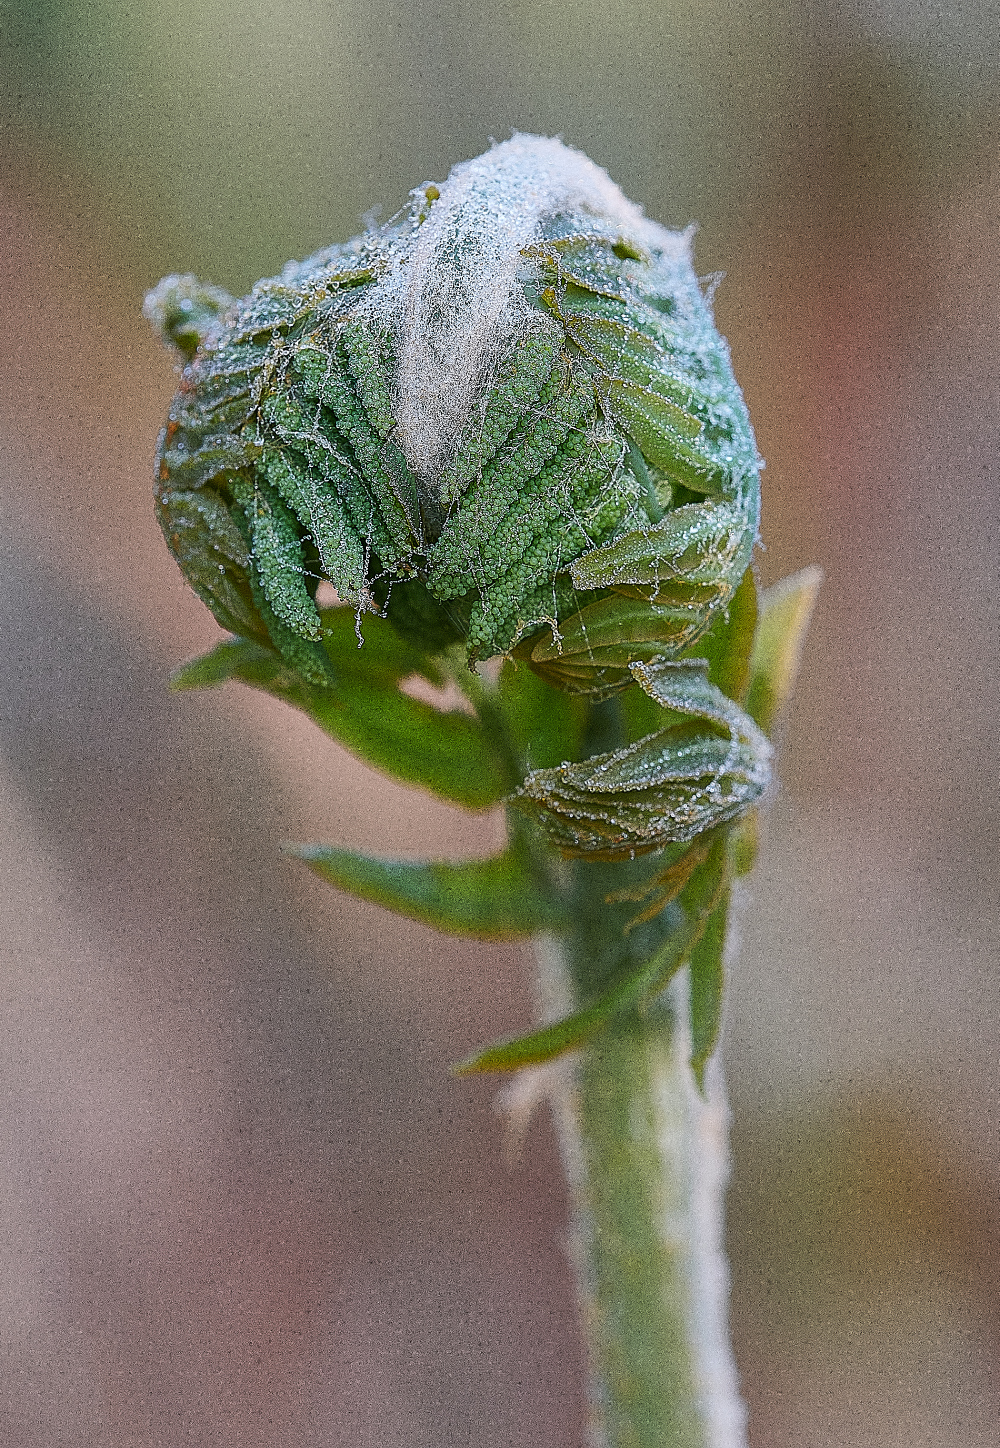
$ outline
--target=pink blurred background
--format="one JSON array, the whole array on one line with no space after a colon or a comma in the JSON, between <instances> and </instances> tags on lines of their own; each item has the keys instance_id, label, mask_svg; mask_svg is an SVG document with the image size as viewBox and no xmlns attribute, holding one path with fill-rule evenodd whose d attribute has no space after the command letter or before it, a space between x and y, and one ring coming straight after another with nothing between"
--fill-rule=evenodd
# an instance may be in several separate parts
<instances>
[{"instance_id":1,"label":"pink blurred background","mask_svg":"<svg viewBox=\"0 0 1000 1448\"><path fill-rule=\"evenodd\" d=\"M939 9L875 0L819 10L686 1L682 6L512 3L483 17L467 4L227 4L9 5L0 163L3 383L0 389L0 1001L0 1442L16 1447L579 1446L583 1416L560 1179L549 1122L541 1115L512 1167L488 1082L451 1081L448 1063L529 1017L529 952L453 942L330 892L278 853L282 839L326 839L390 853L487 854L501 837L498 818L467 816L371 774L289 711L244 689L169 696L168 669L219 636L164 549L151 509L151 454L176 378L138 313L144 291L165 270L199 270L235 292L358 223L513 128L560 133L592 154L653 216L678 226L699 218L699 269L728 273L715 298L767 462L763 581L817 561L827 576L782 746L780 791L740 910L741 953L729 993L725 1055L734 1115L730 1228L734 1328L755 1448L986 1448L1000 1439L1000 999L998 991L1000 280L996 33L985 4Z\"/></svg>"}]
</instances>

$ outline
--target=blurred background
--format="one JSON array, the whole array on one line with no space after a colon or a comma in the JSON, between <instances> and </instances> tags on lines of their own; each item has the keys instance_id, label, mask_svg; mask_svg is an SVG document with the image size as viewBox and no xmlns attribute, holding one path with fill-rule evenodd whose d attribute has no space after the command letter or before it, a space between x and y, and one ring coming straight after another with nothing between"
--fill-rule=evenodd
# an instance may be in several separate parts
<instances>
[{"instance_id":1,"label":"blurred background","mask_svg":"<svg viewBox=\"0 0 1000 1448\"><path fill-rule=\"evenodd\" d=\"M143 292L167 270L195 271L234 291L403 204L408 191L516 129L563 135L665 224L698 223L698 270L726 273L715 301L767 460L763 581L816 561L827 575L786 733L761 861L744 894L724 1049L734 1116L729 1222L734 1331L755 1448L986 1448L1000 1437L1000 992L998 986L1000 403L1000 32L989 0L575 0L506 0L487 10L466 0L92 0L1 0L0 550L0 1441L14 1448L141 1448L180 1443L215 1448L580 1448L583 1412L559 1169L544 1113L509 1167L490 1082L451 1081L448 1062L529 1018L529 952L453 942L337 896L278 854L282 839L324 839L390 853L489 854L502 825L448 809L369 773L282 706L237 689L170 697L167 671L219 634L168 558L151 511L152 454L176 377L139 315Z\"/></svg>"}]
</instances>

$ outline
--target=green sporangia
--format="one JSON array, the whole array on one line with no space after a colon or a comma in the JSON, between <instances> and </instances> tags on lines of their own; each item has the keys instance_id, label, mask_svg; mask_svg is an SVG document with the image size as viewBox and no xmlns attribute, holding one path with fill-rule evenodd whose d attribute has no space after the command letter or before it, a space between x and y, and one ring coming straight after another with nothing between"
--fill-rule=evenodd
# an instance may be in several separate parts
<instances>
[{"instance_id":1,"label":"green sporangia","mask_svg":"<svg viewBox=\"0 0 1000 1448\"><path fill-rule=\"evenodd\" d=\"M159 447L158 507L168 541L201 595L228 628L245 614L291 666L321 682L328 676L314 591L323 578L359 613L393 611L393 587L410 579L473 661L519 648L534 668L583 692L630 681L622 663L690 645L726 606L748 563L759 525L759 467L753 436L728 358L692 269L687 239L650 224L579 157L569 179L553 176L551 158L535 155L532 188L497 247L486 191L501 173L500 152L531 152L521 138L485 156L458 195L424 186L402 220L284 269L238 303L188 277L169 277L150 295L146 310L189 359ZM190 534L201 519L206 557L197 561ZM602 653L587 655L586 634L599 622ZM483 269L473 287L464 276L474 255ZM451 311L444 324L435 299L444 288ZM222 571L215 562L223 530L228 542Z\"/></svg>"},{"instance_id":2,"label":"green sporangia","mask_svg":"<svg viewBox=\"0 0 1000 1448\"><path fill-rule=\"evenodd\" d=\"M509 842L499 855L462 864L377 858L326 845L289 847L331 885L443 930L494 940L536 934L548 1008L538 1028L470 1056L459 1069L514 1071L578 1052L558 1116L587 1265L581 1279L590 1339L595 1443L656 1448L738 1442L712 1425L741 1422L725 1339L718 1224L695 1224L681 1248L656 1214L699 1212L722 1188L710 1069L722 1012L726 926L734 878L753 863L755 809L770 784L771 732L792 684L818 578L809 571L759 598L750 563L760 524L760 462L741 393L692 264L690 236L651 223L595 165L557 141L521 135L411 193L410 205L387 225L288 266L238 301L190 276L169 276L147 297L146 312L180 357L181 381L158 446L156 500L165 538L190 583L232 637L174 676L179 689L239 680L288 702L368 763L470 810L506 805ZM700 1353L712 1353L720 1401L706 1400ZM712 1327L696 1329L702 1294Z\"/></svg>"}]
</instances>

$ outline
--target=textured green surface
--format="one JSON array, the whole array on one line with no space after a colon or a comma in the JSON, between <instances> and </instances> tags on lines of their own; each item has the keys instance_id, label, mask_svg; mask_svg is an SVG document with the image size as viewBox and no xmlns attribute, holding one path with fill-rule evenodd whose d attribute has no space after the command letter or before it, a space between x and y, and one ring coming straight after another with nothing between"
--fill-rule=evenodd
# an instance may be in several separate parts
<instances>
[{"instance_id":1,"label":"textured green surface","mask_svg":"<svg viewBox=\"0 0 1000 1448\"><path fill-rule=\"evenodd\" d=\"M693 643L728 602L746 567L756 537L759 502L758 459L742 399L684 245L664 231L658 252L587 211L544 216L519 265L524 313L474 396L454 448L432 478L415 475L399 438L397 338L385 318L386 297L434 206L423 194L408 219L287 267L238 303L189 277L167 278L147 302L147 311L188 363L160 443L158 501L163 530L182 568L227 629L269 638L292 666L322 676L315 585L324 578L359 612L375 610L395 580L416 579L452 616L471 657L489 657L535 635L531 665L563 687L599 692L629 683L621 671L630 661ZM227 557L228 587L214 587L213 560L226 509L246 543L241 557ZM222 521L211 526L196 502L206 495ZM597 608L601 622L592 649L587 637ZM607 590L639 586L639 599ZM245 602L238 610L226 595L235 591Z\"/></svg>"}]
</instances>

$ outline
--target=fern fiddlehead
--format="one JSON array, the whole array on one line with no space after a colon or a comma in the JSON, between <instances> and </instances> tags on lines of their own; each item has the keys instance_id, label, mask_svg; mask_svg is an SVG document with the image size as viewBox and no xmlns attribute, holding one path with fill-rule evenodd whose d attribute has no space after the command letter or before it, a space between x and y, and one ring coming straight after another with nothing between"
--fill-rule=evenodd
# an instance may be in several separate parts
<instances>
[{"instance_id":1,"label":"fern fiddlehead","mask_svg":"<svg viewBox=\"0 0 1000 1448\"><path fill-rule=\"evenodd\" d=\"M706 1163L666 1166L664 1109L696 1134L707 1107L697 1093L718 1034L722 950L731 876L748 857L749 820L770 779L770 719L743 707L754 680L787 679L816 582L800 580L789 617L754 654L757 596L750 565L759 525L760 466L746 408L692 266L689 237L652 224L588 158L550 139L518 136L411 194L411 206L388 226L289 266L239 303L190 277L168 277L147 298L146 312L181 355L185 371L158 448L157 508L167 541L192 585L235 639L180 672L182 687L240 678L289 700L366 758L469 806L508 803L510 846L495 861L462 867L375 860L322 846L299 850L307 863L338 885L444 928L496 936L556 932L563 1012L530 1035L479 1053L463 1069L520 1069L587 1047L561 1081L558 1113L574 1194L591 1333L595 1441L612 1444L735 1444L740 1416L725 1347L716 1225L692 1222ZM477 718L441 716L398 691L412 672L438 682L450 671L470 696ZM698 1324L708 1322L720 1382L709 1384ZM689 1238L673 1239L662 1212L670 1193ZM496 684L474 666L497 655L505 661ZM339 607L316 602L321 581L336 589Z\"/></svg>"}]
</instances>

